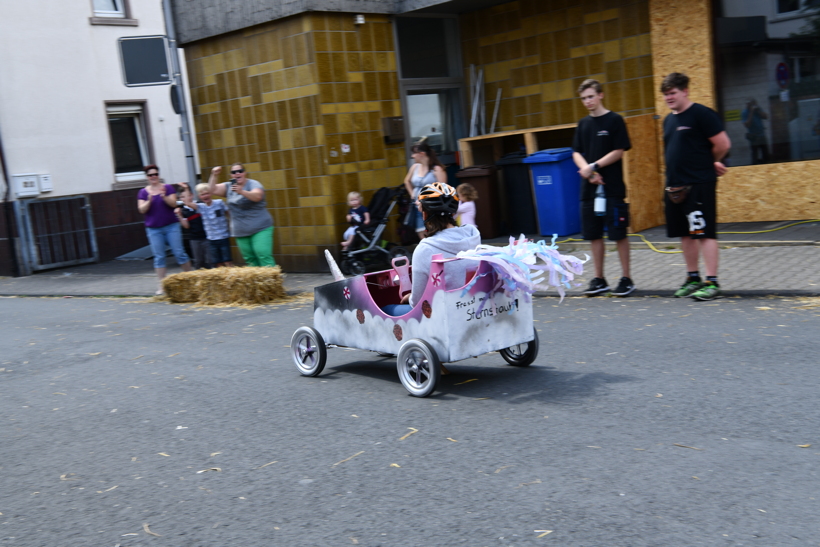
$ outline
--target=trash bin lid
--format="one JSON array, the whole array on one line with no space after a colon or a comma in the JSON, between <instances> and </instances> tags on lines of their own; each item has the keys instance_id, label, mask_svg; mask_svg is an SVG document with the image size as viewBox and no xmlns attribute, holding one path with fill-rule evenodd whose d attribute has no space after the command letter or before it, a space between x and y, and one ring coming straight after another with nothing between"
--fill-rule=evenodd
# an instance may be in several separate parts
<instances>
[{"instance_id":1,"label":"trash bin lid","mask_svg":"<svg viewBox=\"0 0 820 547\"><path fill-rule=\"evenodd\" d=\"M514 152L504 155L503 157L496 161L496 165L507 165L520 164L527 156L527 152Z\"/></svg>"},{"instance_id":2,"label":"trash bin lid","mask_svg":"<svg viewBox=\"0 0 820 547\"><path fill-rule=\"evenodd\" d=\"M456 173L456 177L461 178L468 178L491 175L495 173L496 169L495 165L480 165L476 166L472 166L465 168L461 170Z\"/></svg>"},{"instance_id":3,"label":"trash bin lid","mask_svg":"<svg viewBox=\"0 0 820 547\"><path fill-rule=\"evenodd\" d=\"M544 163L561 161L572 156L573 150L572 148L567 147L563 148L558 148L543 150L535 153L530 156L523 159L523 163Z\"/></svg>"}]
</instances>

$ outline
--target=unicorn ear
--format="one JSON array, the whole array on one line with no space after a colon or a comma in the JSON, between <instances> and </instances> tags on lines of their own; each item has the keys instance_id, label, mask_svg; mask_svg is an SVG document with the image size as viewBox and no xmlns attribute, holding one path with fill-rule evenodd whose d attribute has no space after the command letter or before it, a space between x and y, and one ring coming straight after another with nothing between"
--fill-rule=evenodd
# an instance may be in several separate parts
<instances>
[{"instance_id":1,"label":"unicorn ear","mask_svg":"<svg viewBox=\"0 0 820 547\"><path fill-rule=\"evenodd\" d=\"M330 269L335 281L339 281L345 279L344 275L341 272L336 262L330 253L326 248L324 253Z\"/></svg>"}]
</instances>

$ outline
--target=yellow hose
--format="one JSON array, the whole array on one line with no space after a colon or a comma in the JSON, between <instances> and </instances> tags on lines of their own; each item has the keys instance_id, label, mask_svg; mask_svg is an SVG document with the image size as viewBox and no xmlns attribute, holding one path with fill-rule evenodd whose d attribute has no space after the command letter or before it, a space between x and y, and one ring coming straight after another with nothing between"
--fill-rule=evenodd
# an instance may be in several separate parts
<instances>
[{"instance_id":1,"label":"yellow hose","mask_svg":"<svg viewBox=\"0 0 820 547\"><path fill-rule=\"evenodd\" d=\"M743 232L717 232L717 234L759 234L772 232L805 223L820 222L820 219L814 219L795 222L784 226L772 229L766 230ZM659 253L668 254L673 254L682 253L682 250L677 250L665 251L657 249L651 242L647 240L645 236L641 234L627 234L628 237L640 237L646 245L652 250ZM582 242L582 239L568 238L561 241L557 241L556 244L571 242Z\"/></svg>"}]
</instances>

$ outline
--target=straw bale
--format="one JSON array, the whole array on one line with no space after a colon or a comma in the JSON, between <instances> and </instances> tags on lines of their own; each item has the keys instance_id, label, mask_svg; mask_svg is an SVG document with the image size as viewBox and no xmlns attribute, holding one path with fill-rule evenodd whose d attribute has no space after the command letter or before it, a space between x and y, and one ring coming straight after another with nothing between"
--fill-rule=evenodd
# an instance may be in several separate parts
<instances>
[{"instance_id":1,"label":"straw bale","mask_svg":"<svg viewBox=\"0 0 820 547\"><path fill-rule=\"evenodd\" d=\"M278 266L273 268L261 267L243 267L219 268L177 273L163 279L163 288L169 300L175 303L196 303L204 305L255 305L272 303L286 298L287 294L283 286L284 274Z\"/></svg>"}]
</instances>

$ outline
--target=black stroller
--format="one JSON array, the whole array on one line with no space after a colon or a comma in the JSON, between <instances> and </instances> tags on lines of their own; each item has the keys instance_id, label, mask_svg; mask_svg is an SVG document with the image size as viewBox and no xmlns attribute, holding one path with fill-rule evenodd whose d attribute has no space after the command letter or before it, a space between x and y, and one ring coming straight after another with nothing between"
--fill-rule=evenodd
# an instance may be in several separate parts
<instances>
[{"instance_id":1,"label":"black stroller","mask_svg":"<svg viewBox=\"0 0 820 547\"><path fill-rule=\"evenodd\" d=\"M345 275L360 275L365 273L369 266L378 266L381 270L391 267L392 259L401 256L406 257L409 263L411 256L410 252L404 247L381 240L391 213L396 205L407 194L403 184L394 188L383 187L376 191L371 200L368 209L370 216L370 225L357 228L355 238L349 248L342 251L340 268Z\"/></svg>"}]
</instances>

